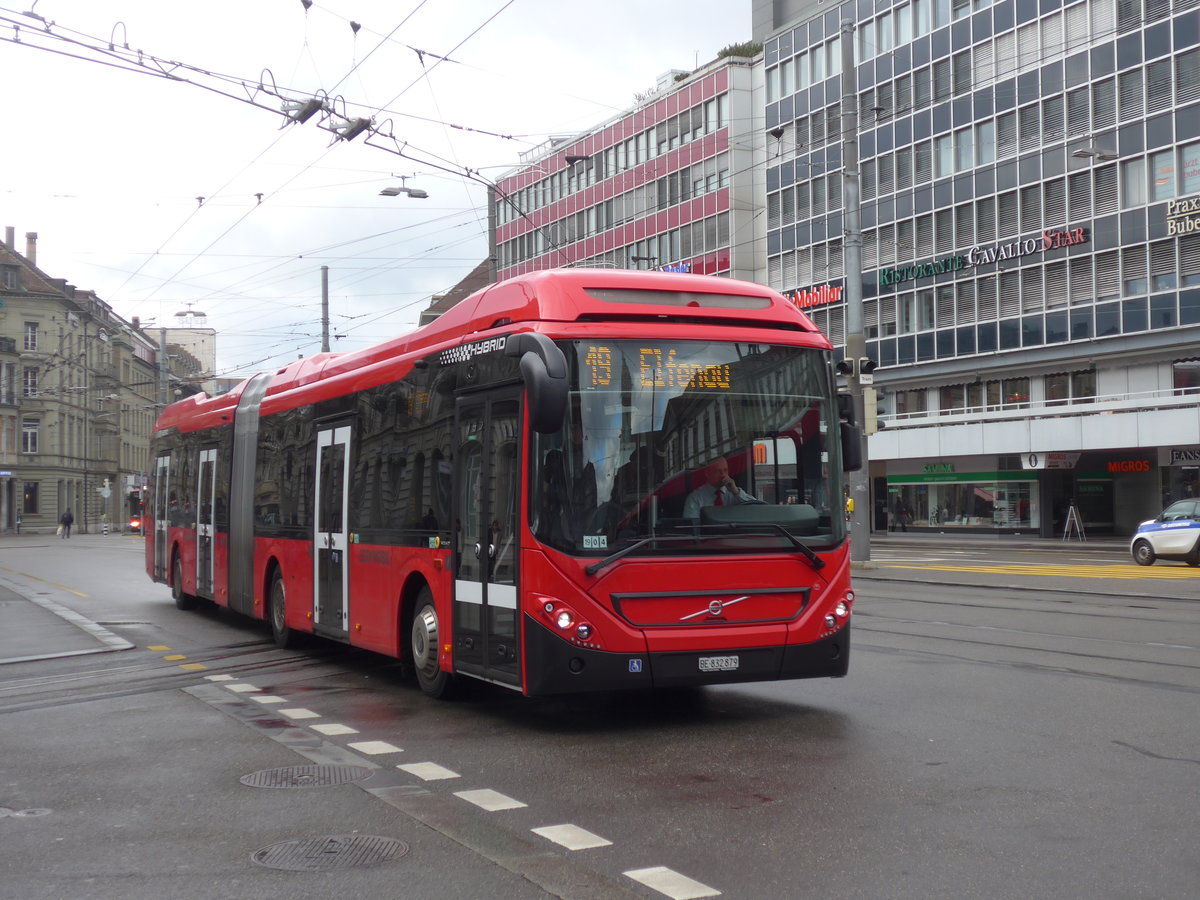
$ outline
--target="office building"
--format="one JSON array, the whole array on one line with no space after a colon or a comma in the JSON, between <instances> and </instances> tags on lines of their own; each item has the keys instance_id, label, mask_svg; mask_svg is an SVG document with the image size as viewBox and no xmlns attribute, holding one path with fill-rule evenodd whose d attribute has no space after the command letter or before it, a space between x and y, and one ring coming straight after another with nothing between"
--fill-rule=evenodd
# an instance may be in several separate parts
<instances>
[{"instance_id":1,"label":"office building","mask_svg":"<svg viewBox=\"0 0 1200 900\"><path fill-rule=\"evenodd\" d=\"M754 2L754 35L764 43L768 285L803 297L811 315L839 346L845 341L841 156L841 22L853 20L860 166L864 321L868 353L879 365L867 394L869 415L882 427L869 438L875 526L1062 536L1077 521L1087 533L1127 534L1169 501L1200 492L1200 0L918 0L833 3Z\"/></svg>"}]
</instances>

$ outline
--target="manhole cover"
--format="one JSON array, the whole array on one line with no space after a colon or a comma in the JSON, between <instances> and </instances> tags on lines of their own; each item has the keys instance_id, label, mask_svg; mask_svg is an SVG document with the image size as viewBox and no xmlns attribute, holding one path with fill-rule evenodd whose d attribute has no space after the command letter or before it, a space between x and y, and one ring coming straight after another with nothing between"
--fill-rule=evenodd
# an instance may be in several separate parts
<instances>
[{"instance_id":1,"label":"manhole cover","mask_svg":"<svg viewBox=\"0 0 1200 900\"><path fill-rule=\"evenodd\" d=\"M264 770L246 775L239 779L242 784L253 787L276 788L291 788L320 787L350 783L361 780L369 776L373 770L365 767L337 765L309 765L305 766L293 766Z\"/></svg>"},{"instance_id":2,"label":"manhole cover","mask_svg":"<svg viewBox=\"0 0 1200 900\"><path fill-rule=\"evenodd\" d=\"M377 864L404 856L410 848L404 842L386 837L361 835L333 835L281 842L256 850L251 857L254 862L269 868L293 871L329 871Z\"/></svg>"}]
</instances>

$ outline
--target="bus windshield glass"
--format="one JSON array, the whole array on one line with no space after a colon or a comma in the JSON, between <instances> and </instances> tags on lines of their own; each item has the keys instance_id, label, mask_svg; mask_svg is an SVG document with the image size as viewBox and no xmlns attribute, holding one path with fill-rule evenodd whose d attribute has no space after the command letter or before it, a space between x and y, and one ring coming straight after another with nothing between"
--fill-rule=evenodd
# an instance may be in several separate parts
<instances>
[{"instance_id":1,"label":"bus windshield glass","mask_svg":"<svg viewBox=\"0 0 1200 900\"><path fill-rule=\"evenodd\" d=\"M820 551L840 543L846 535L838 424L827 351L809 348L717 341L657 340L579 340L561 343L573 381L562 430L535 436L532 455L530 525L543 543L576 556L606 557L624 550L637 556L794 551L798 542Z\"/></svg>"}]
</instances>

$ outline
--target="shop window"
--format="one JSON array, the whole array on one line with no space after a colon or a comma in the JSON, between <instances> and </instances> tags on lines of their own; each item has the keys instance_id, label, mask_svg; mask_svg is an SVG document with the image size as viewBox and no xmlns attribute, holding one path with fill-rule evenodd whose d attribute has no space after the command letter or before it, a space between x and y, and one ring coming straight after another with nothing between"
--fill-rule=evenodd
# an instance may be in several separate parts
<instances>
[{"instance_id":1,"label":"shop window","mask_svg":"<svg viewBox=\"0 0 1200 900\"><path fill-rule=\"evenodd\" d=\"M22 513L25 515L36 515L40 513L39 496L39 484L36 482L28 482L24 482L23 491Z\"/></svg>"}]
</instances>

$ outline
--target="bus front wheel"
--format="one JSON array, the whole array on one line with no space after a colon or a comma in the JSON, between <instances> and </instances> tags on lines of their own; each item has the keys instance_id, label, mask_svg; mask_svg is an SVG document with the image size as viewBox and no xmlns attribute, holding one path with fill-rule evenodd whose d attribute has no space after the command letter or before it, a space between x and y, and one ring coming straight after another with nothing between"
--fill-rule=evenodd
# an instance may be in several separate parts
<instances>
[{"instance_id":1,"label":"bus front wheel","mask_svg":"<svg viewBox=\"0 0 1200 900\"><path fill-rule=\"evenodd\" d=\"M272 579L269 596L269 616L272 638L277 647L281 649L290 649L296 645L296 636L294 631L286 625L286 590L280 573L276 571Z\"/></svg>"},{"instance_id":2,"label":"bus front wheel","mask_svg":"<svg viewBox=\"0 0 1200 900\"><path fill-rule=\"evenodd\" d=\"M453 679L449 673L442 670L439 665L439 649L441 637L438 617L431 591L426 586L417 597L411 631L411 648L413 665L420 688L427 695L434 698L445 698L449 695Z\"/></svg>"}]
</instances>

